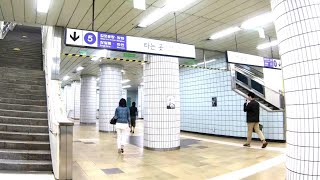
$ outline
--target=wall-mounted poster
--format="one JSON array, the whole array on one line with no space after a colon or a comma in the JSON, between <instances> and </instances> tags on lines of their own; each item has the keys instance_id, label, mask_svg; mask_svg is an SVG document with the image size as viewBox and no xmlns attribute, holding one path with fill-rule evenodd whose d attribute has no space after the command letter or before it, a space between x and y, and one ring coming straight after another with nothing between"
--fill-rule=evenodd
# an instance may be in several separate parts
<instances>
[{"instance_id":1,"label":"wall-mounted poster","mask_svg":"<svg viewBox=\"0 0 320 180\"><path fill-rule=\"evenodd\" d=\"M175 109L175 97L173 96L168 96L167 99L167 109Z\"/></svg>"},{"instance_id":2,"label":"wall-mounted poster","mask_svg":"<svg viewBox=\"0 0 320 180\"><path fill-rule=\"evenodd\" d=\"M212 107L217 107L217 97L212 97Z\"/></svg>"}]
</instances>

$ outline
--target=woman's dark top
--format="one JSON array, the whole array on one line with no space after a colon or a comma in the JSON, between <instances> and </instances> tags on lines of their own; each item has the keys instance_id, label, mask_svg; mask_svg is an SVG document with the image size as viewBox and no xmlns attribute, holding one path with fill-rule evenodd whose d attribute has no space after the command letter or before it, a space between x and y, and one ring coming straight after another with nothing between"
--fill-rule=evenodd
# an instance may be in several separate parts
<instances>
[{"instance_id":1,"label":"woman's dark top","mask_svg":"<svg viewBox=\"0 0 320 180\"><path fill-rule=\"evenodd\" d=\"M259 110L260 112L259 103L257 101L253 100L248 103L249 104L244 103L244 112L247 112L247 123L252 123L259 122Z\"/></svg>"}]
</instances>

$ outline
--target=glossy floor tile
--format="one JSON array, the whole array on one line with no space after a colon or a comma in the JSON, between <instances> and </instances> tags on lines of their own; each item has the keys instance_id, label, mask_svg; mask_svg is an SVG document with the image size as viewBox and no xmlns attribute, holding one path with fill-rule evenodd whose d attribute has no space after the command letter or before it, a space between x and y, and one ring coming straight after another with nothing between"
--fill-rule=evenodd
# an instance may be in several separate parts
<instances>
[{"instance_id":1,"label":"glossy floor tile","mask_svg":"<svg viewBox=\"0 0 320 180\"><path fill-rule=\"evenodd\" d=\"M125 179L131 180L136 179L142 180L147 179L167 180L172 179L191 180L212 179L247 168L255 167L255 165L270 159L283 155L285 143L270 143L266 149L261 149L258 141L253 143L253 148L248 148L242 147L243 140L239 139L225 138L189 133L181 133L181 150L163 152L151 151L143 149L143 121L137 121L137 122L137 128L134 135L132 133L128 139L129 144L126 145L124 154L118 154L116 144L116 134L99 132L97 126L82 126L76 121L74 128L74 157L73 178L76 180ZM285 175L285 167L277 164L276 166L256 173L252 175L248 175L245 179L251 180L255 179L268 178L269 172L278 175L272 180L284 179Z\"/></svg>"}]
</instances>

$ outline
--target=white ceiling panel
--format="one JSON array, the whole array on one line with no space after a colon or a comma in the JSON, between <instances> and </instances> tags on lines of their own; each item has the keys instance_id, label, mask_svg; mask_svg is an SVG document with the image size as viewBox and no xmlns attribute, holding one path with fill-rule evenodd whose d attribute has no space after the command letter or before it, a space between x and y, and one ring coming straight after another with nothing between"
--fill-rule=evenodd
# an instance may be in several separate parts
<instances>
[{"instance_id":1,"label":"white ceiling panel","mask_svg":"<svg viewBox=\"0 0 320 180\"><path fill-rule=\"evenodd\" d=\"M66 27L69 21L75 10L78 6L80 1L78 0L65 0L61 11L59 16L58 21L56 25Z\"/></svg>"},{"instance_id":2,"label":"white ceiling panel","mask_svg":"<svg viewBox=\"0 0 320 180\"><path fill-rule=\"evenodd\" d=\"M1 5L0 8L0 19L4 19L2 14Z\"/></svg>"},{"instance_id":3,"label":"white ceiling panel","mask_svg":"<svg viewBox=\"0 0 320 180\"><path fill-rule=\"evenodd\" d=\"M137 30L133 30L143 18L147 16L155 10L158 9L152 6L151 6L149 7L144 11L136 17L129 23L124 26L120 31L117 31L119 32L117 33L130 35L129 32L130 31L132 30L136 32L139 30L135 29ZM132 34L133 33L135 32L131 32L131 36Z\"/></svg>"},{"instance_id":4,"label":"white ceiling panel","mask_svg":"<svg viewBox=\"0 0 320 180\"><path fill-rule=\"evenodd\" d=\"M51 3L48 13L47 19L46 20L46 24L51 25L56 25L59 17L59 15L61 11L65 0L55 0L54 3Z\"/></svg>"},{"instance_id":5,"label":"white ceiling panel","mask_svg":"<svg viewBox=\"0 0 320 180\"><path fill-rule=\"evenodd\" d=\"M198 11L194 13L194 15L199 16L205 17L204 16L219 9L221 9L226 8L223 6L228 6L230 4L234 3L240 0L218 0L220 1L216 1L216 2L209 5L203 8L198 10Z\"/></svg>"},{"instance_id":6,"label":"white ceiling panel","mask_svg":"<svg viewBox=\"0 0 320 180\"><path fill-rule=\"evenodd\" d=\"M213 4L219 0L201 0L201 1L194 5L189 7L188 9L183 12L185 13L195 15L195 13L196 13L209 6L212 4Z\"/></svg>"},{"instance_id":7,"label":"white ceiling panel","mask_svg":"<svg viewBox=\"0 0 320 180\"><path fill-rule=\"evenodd\" d=\"M99 28L105 24L110 17L111 16L112 16L124 2L124 0L111 0L107 5L97 17L95 21L95 29L101 29Z\"/></svg>"},{"instance_id":8,"label":"white ceiling panel","mask_svg":"<svg viewBox=\"0 0 320 180\"><path fill-rule=\"evenodd\" d=\"M119 9L112 14L110 18L107 19L99 29L97 29L98 31L101 30L101 31L108 30L114 25L124 16L132 9L133 9L132 4L132 2L126 1L119 7Z\"/></svg>"},{"instance_id":9,"label":"white ceiling panel","mask_svg":"<svg viewBox=\"0 0 320 180\"><path fill-rule=\"evenodd\" d=\"M120 33L119 32L124 26L128 24L132 24L132 20L144 11L136 9L131 9L130 12L129 12L119 20L109 29L108 28L108 32L116 33Z\"/></svg>"},{"instance_id":10,"label":"white ceiling panel","mask_svg":"<svg viewBox=\"0 0 320 180\"><path fill-rule=\"evenodd\" d=\"M77 27L79 29L93 29L91 28L92 20L92 5L88 10L87 12L84 12L85 14L83 18L80 22ZM96 0L95 3L94 19L98 18L97 17L105 7L110 1L111 0Z\"/></svg>"},{"instance_id":11,"label":"white ceiling panel","mask_svg":"<svg viewBox=\"0 0 320 180\"><path fill-rule=\"evenodd\" d=\"M15 21L20 22L24 22L24 11L25 1L23 0L13 0L12 3L13 8L14 16Z\"/></svg>"},{"instance_id":12,"label":"white ceiling panel","mask_svg":"<svg viewBox=\"0 0 320 180\"><path fill-rule=\"evenodd\" d=\"M36 20L36 24L46 24L47 14L48 13L37 13Z\"/></svg>"},{"instance_id":13,"label":"white ceiling panel","mask_svg":"<svg viewBox=\"0 0 320 180\"><path fill-rule=\"evenodd\" d=\"M241 6L242 10L247 7L252 5L253 4L257 2L257 0L237 0L233 2L225 5L223 7L217 8L213 11L208 13L209 14L204 15L204 17L216 20L216 21L220 21L222 18L227 17L237 12L239 12L238 11L237 7Z\"/></svg>"},{"instance_id":14,"label":"white ceiling panel","mask_svg":"<svg viewBox=\"0 0 320 180\"><path fill-rule=\"evenodd\" d=\"M231 24L235 24L232 22L239 22L239 23L243 22L251 17L254 17L258 15L262 14L266 12L270 12L270 4L269 4L264 1L263 1L254 5L243 10L240 10L235 13L228 16L220 17L218 16L214 18L220 18L220 21L223 22Z\"/></svg>"},{"instance_id":15,"label":"white ceiling panel","mask_svg":"<svg viewBox=\"0 0 320 180\"><path fill-rule=\"evenodd\" d=\"M12 4L11 0L1 0L0 3L1 9L4 19L6 19L6 21L14 21L14 17Z\"/></svg>"},{"instance_id":16,"label":"white ceiling panel","mask_svg":"<svg viewBox=\"0 0 320 180\"><path fill-rule=\"evenodd\" d=\"M24 15L25 17L24 18L26 23L35 23L36 21L36 0L25 0Z\"/></svg>"},{"instance_id":17,"label":"white ceiling panel","mask_svg":"<svg viewBox=\"0 0 320 180\"><path fill-rule=\"evenodd\" d=\"M77 28L80 22L88 11L92 6L92 1L86 0L80 0L78 6L74 12L69 22L68 23L68 27L75 28ZM92 12L92 9L91 10Z\"/></svg>"}]
</instances>

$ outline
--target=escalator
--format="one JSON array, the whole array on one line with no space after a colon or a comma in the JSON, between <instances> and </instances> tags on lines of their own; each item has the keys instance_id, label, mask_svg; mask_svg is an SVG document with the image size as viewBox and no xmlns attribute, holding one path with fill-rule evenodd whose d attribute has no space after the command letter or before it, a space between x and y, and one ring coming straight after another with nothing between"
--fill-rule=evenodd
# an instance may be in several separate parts
<instances>
[{"instance_id":1,"label":"escalator","mask_svg":"<svg viewBox=\"0 0 320 180\"><path fill-rule=\"evenodd\" d=\"M235 65L233 70L235 75L235 76L232 82L232 86L233 90L239 94L244 97L247 97L247 94L250 92L254 93L256 97L256 101L259 102L260 106L266 110L271 112L274 111L283 111L284 109L284 97L282 93L283 92L277 92L269 88L264 85L263 73L256 69L252 67L241 65Z\"/></svg>"}]
</instances>

